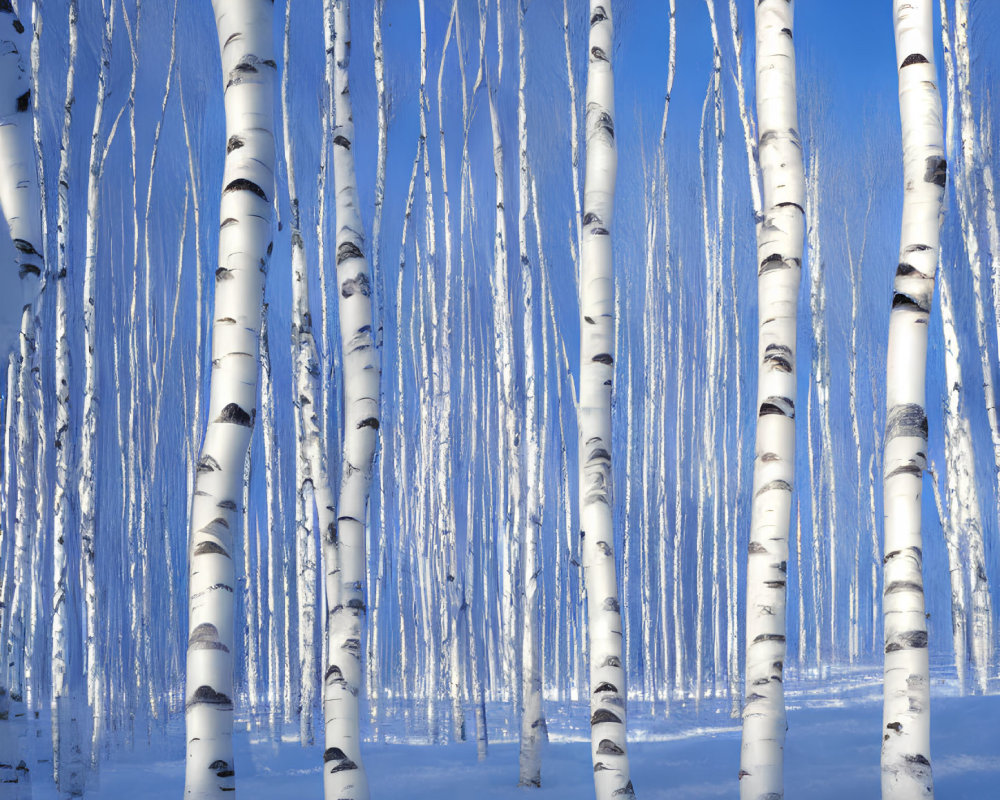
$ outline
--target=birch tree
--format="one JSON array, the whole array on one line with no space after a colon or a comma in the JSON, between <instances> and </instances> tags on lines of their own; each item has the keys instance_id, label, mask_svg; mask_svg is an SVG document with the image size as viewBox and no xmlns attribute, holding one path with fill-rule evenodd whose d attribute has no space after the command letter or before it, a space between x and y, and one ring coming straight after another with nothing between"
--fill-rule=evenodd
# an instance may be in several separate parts
<instances>
[{"instance_id":1,"label":"birch tree","mask_svg":"<svg viewBox=\"0 0 1000 800\"><path fill-rule=\"evenodd\" d=\"M6 681L0 678L0 738L4 747L0 778L13 797L30 796L27 767L23 761L27 718L26 652L31 652L29 637L33 634L26 624L30 617L31 586L29 557L32 524L27 501L28 480L32 480L34 443L28 427L29 380L33 351L34 311L32 307L41 285L43 263L40 249L43 245L40 189L35 159L30 80L25 61L32 39L8 2L0 4L0 203L12 242L3 249L6 265L0 283L3 287L0 324L4 362L11 348L19 342L19 357L11 361L11 370L16 363L18 378L17 449L4 446L4 480L14 458L17 462L17 506L13 526L12 581L4 574L4 591L0 601L4 616L3 631L9 635L2 641ZM3 532L4 545L10 541L8 532Z\"/></svg>"},{"instance_id":2,"label":"birch tree","mask_svg":"<svg viewBox=\"0 0 1000 800\"><path fill-rule=\"evenodd\" d=\"M518 532L521 564L520 597L522 612L521 647L521 722L519 764L519 786L541 786L541 746L548 736L543 709L541 662L539 635L540 593L538 578L540 567L538 550L541 532L541 491L543 483L539 468L540 453L533 310L534 279L528 254L527 219L530 205L526 100L525 6L518 2L518 162L519 166L518 231L519 260L522 272L524 366L524 431L514 458L522 459L525 475L522 526Z\"/></svg>"},{"instance_id":3,"label":"birch tree","mask_svg":"<svg viewBox=\"0 0 1000 800\"><path fill-rule=\"evenodd\" d=\"M625 709L626 693L621 620L616 572L613 523L611 405L614 356L614 285L611 238L617 159L615 141L613 72L610 59L613 51L613 27L610 0L591 0L588 73L586 91L586 161L583 205L580 288L581 327L579 429L580 523L589 621L591 736L595 789L598 800L633 796L626 745Z\"/></svg>"},{"instance_id":4,"label":"birch tree","mask_svg":"<svg viewBox=\"0 0 1000 800\"><path fill-rule=\"evenodd\" d=\"M219 262L217 269L208 421L197 469L190 524L189 557L189 631L186 691L187 752L185 794L192 798L213 798L235 789L232 739L233 711L234 584L233 533L238 523L244 463L256 415L259 337L264 280L271 249L274 172L273 97L275 66L273 55L273 3L268 0L217 0L213 1L222 63L227 144L220 211Z\"/></svg>"},{"instance_id":5,"label":"birch tree","mask_svg":"<svg viewBox=\"0 0 1000 800\"><path fill-rule=\"evenodd\" d=\"M52 673L53 763L57 785L66 793L83 792L84 775L79 753L82 740L78 719L82 688L80 684L82 652L79 624L79 593L73 556L75 538L72 534L72 494L70 489L73 442L70 427L71 414L70 395L68 268L69 190L72 112L75 100L75 74L78 45L78 6L76 0L69 0L69 49L58 177L56 292L56 328L54 382L56 400L54 445L55 453L55 475L53 525Z\"/></svg>"},{"instance_id":6,"label":"birch tree","mask_svg":"<svg viewBox=\"0 0 1000 800\"><path fill-rule=\"evenodd\" d=\"M926 464L928 426L924 403L928 320L933 296L947 167L944 155L942 111L934 59L931 0L894 0L893 5L902 135L904 190L900 245L889 324L886 388L887 417L884 439L883 480L885 526L883 612L885 647L881 778L883 800L934 796L930 754L928 641L922 578L921 502L922 474Z\"/></svg>"},{"instance_id":7,"label":"birch tree","mask_svg":"<svg viewBox=\"0 0 1000 800\"><path fill-rule=\"evenodd\" d=\"M786 649L786 580L789 530L794 464L796 377L796 307L804 240L804 177L801 144L797 128L795 58L793 40L794 1L762 0L756 7L756 48L758 147L763 187L763 218L757 225L758 287L758 351L757 422L747 574L745 700L744 704L739 793L744 800L783 795L783 749L786 729L783 678Z\"/></svg>"},{"instance_id":8,"label":"birch tree","mask_svg":"<svg viewBox=\"0 0 1000 800\"><path fill-rule=\"evenodd\" d=\"M342 361L344 425L341 483L336 525L322 531L326 556L336 549L336 564L326 563L328 663L324 679L325 750L324 755L324 787L326 800L368 800L369 790L360 750L361 740L359 706L363 691L362 648L366 610L366 558L365 535L367 508L379 427L380 361L374 338L370 270L364 252L365 242L352 148L355 136L348 76L350 57L350 0L334 1L334 40L336 65L333 148L337 225L336 252Z\"/></svg>"},{"instance_id":9,"label":"birch tree","mask_svg":"<svg viewBox=\"0 0 1000 800\"><path fill-rule=\"evenodd\" d=\"M34 301L41 287L42 263L41 203L34 147L30 80L26 62L31 38L9 2L0 2L0 132L0 203L14 247L13 265L6 268L10 276L3 276L3 319L0 325L5 353L16 344L24 306Z\"/></svg>"}]
</instances>

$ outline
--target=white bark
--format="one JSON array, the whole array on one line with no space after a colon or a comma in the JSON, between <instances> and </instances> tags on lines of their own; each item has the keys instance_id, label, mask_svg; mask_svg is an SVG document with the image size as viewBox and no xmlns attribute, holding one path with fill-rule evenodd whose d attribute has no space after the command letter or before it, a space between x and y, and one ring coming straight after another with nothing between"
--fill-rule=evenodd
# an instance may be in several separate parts
<instances>
[{"instance_id":1,"label":"white bark","mask_svg":"<svg viewBox=\"0 0 1000 800\"><path fill-rule=\"evenodd\" d=\"M4 355L17 346L23 307L34 302L41 287L42 269L41 204L34 148L30 75L26 63L30 48L30 35L8 2L0 5L0 144L0 205L15 249L0 283L4 287L0 303L0 346Z\"/></svg>"},{"instance_id":2,"label":"white bark","mask_svg":"<svg viewBox=\"0 0 1000 800\"><path fill-rule=\"evenodd\" d=\"M930 697L927 634L922 577L921 507L922 472L926 466L927 420L924 408L927 332L940 240L940 222L946 178L941 100L936 86L931 0L893 0L902 131L904 187L902 229L890 319L887 364L887 414L883 459L885 534L883 613L885 650L882 768L882 798L933 797L930 751L929 701Z\"/></svg>"},{"instance_id":3,"label":"white bark","mask_svg":"<svg viewBox=\"0 0 1000 800\"><path fill-rule=\"evenodd\" d=\"M83 288L84 387L83 391L79 482L78 487L80 519L81 556L86 619L85 636L85 665L87 680L87 696L95 711L95 734L99 735L102 701L101 681L104 670L99 662L97 647L98 593L97 589L95 536L96 532L96 474L95 469L97 429L97 345L95 283L97 266L99 195L105 160L101 150L101 132L104 108L108 93L111 51L116 15L114 4L107 11L103 33L97 95L90 147L87 194L86 245Z\"/></svg>"},{"instance_id":4,"label":"white bark","mask_svg":"<svg viewBox=\"0 0 1000 800\"><path fill-rule=\"evenodd\" d=\"M792 35L794 4L783 0L765 0L756 6L756 44L758 145L763 183L763 219L757 229L758 283L758 360L757 421L749 551L747 572L746 685L741 753L740 794L744 800L783 795L783 752L786 724L782 676L786 653L786 584L789 530L794 464L796 377L796 306L804 239L804 180L801 145L797 129L795 59Z\"/></svg>"},{"instance_id":5,"label":"white bark","mask_svg":"<svg viewBox=\"0 0 1000 800\"><path fill-rule=\"evenodd\" d=\"M370 269L364 254L365 238L361 217L352 147L355 136L348 77L350 54L350 17L348 0L335 0L334 11L336 71L333 140L335 195L337 199L337 272L342 360L344 372L343 393L344 427L341 481L336 525L323 530L324 539L336 548L339 574L327 574L327 584L338 584L333 598L328 588L329 661L324 680L325 751L324 756L324 791L328 800L347 798L368 799L369 793L366 773L362 762L359 705L363 697L362 655L364 634L367 566L365 532L368 500L379 427L380 361L374 338Z\"/></svg>"},{"instance_id":6,"label":"white bark","mask_svg":"<svg viewBox=\"0 0 1000 800\"><path fill-rule=\"evenodd\" d=\"M68 275L69 186L72 108L74 101L75 70L78 42L77 25L78 9L76 0L71 0L69 6L69 55L59 169L57 225L55 385L56 403L54 448L56 452L53 527L53 560L52 675L53 763L57 785L66 794L83 794L84 773L79 751L83 738L76 715L83 698L79 678L82 673L82 644L80 640L78 582L74 574L73 549L71 483L73 450L70 429L70 374L68 333L69 305L66 279Z\"/></svg>"},{"instance_id":7,"label":"white bark","mask_svg":"<svg viewBox=\"0 0 1000 800\"><path fill-rule=\"evenodd\" d=\"M522 290L522 334L524 350L524 410L520 447L511 455L522 461L525 479L523 486L514 488L524 494L517 502L524 507L520 528L516 533L519 541L521 573L519 577L521 614L521 720L519 762L519 786L541 787L541 747L546 737L546 726L542 705L541 656L540 652L539 551L541 520L539 459L540 453L535 348L534 312L533 305L534 283L527 239L527 220L530 204L526 98L525 93L527 72L526 67L524 5L518 2L518 156L519 178L518 209L518 243Z\"/></svg>"},{"instance_id":8,"label":"white bark","mask_svg":"<svg viewBox=\"0 0 1000 800\"><path fill-rule=\"evenodd\" d=\"M317 507L322 532L333 522L332 498L326 467L326 443L322 435L321 409L325 407L319 381L320 364L312 327L308 283L308 262L301 230L300 203L296 187L294 145L289 94L291 43L291 3L286 8L283 55L284 61L281 90L285 161L291 218L292 308L292 348L295 445L295 542L299 619L298 633L300 741L305 745L313 742L312 722L318 691L318 679L315 655L315 626L317 579L316 547L313 529L313 501ZM330 7L324 9L326 24L332 24Z\"/></svg>"},{"instance_id":9,"label":"white bark","mask_svg":"<svg viewBox=\"0 0 1000 800\"><path fill-rule=\"evenodd\" d=\"M614 285L611 238L617 159L615 140L613 72L610 59L614 48L610 1L590 0L589 62L586 95L586 166L584 190L580 288L581 330L579 424L580 518L590 635L590 680L591 744L597 800L633 796L626 745L625 715L626 692L621 620L615 562L615 542L613 521L611 399L612 395L614 326Z\"/></svg>"},{"instance_id":10,"label":"white bark","mask_svg":"<svg viewBox=\"0 0 1000 800\"><path fill-rule=\"evenodd\" d=\"M951 315L950 296L942 278L942 323L945 329L946 383L949 395L946 427L948 456L949 507L956 532L966 544L968 556L966 561L971 601L970 653L977 691L985 693L992 652L992 615L983 545L983 534L970 425L961 408L962 383L959 359L959 345ZM993 372L989 353L983 281L983 263L976 227L974 188L979 138L976 132L970 85L971 67L968 40L968 0L956 0L955 52L957 67L953 72L948 37L947 3L940 4L949 104L947 154L954 165L956 153L952 113L954 78L956 77L960 111L960 168L953 170L960 223L973 283L975 323L987 416L990 427L995 462L1000 465L1000 443ZM946 295L949 320L944 320Z\"/></svg>"},{"instance_id":11,"label":"white bark","mask_svg":"<svg viewBox=\"0 0 1000 800\"><path fill-rule=\"evenodd\" d=\"M259 334L264 281L271 247L272 196L274 189L273 91L275 64L273 57L273 4L267 0L214 0L224 82L227 146L220 215L219 265L216 276L212 371L207 430L198 464L190 527L189 622L186 693L187 754L185 793L192 798L217 797L234 788L233 733L233 594L235 577L232 550L245 459L256 414Z\"/></svg>"}]
</instances>

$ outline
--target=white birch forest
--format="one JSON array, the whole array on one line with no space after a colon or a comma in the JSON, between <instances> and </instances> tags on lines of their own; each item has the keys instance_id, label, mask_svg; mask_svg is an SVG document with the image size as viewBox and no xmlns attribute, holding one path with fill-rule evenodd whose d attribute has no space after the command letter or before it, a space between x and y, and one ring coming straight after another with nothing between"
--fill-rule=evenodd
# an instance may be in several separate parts
<instances>
[{"instance_id":1,"label":"white birch forest","mask_svg":"<svg viewBox=\"0 0 1000 800\"><path fill-rule=\"evenodd\" d=\"M585 217L589 8L571 0L354 0L350 16L351 139L371 323L381 375L378 407L365 415L377 432L357 603L360 646L361 742L466 740L485 758L491 741L521 740L521 783L545 779L540 739L590 729L589 639L579 515L580 283ZM15 733L0 732L0 745L33 748L29 770L53 770L64 794L80 795L108 755L149 741L182 754L188 617L188 553L196 470L206 429L226 136L218 42L210 2L18 0L40 185L42 291L24 320L0 299L6 374L0 382L0 568L4 698ZM673 714L739 718L744 700L747 571L756 399L756 223L761 213L754 80L754 4L748 0L614 0L614 134L618 158L613 237L612 516L629 735ZM257 406L233 528L233 715L258 738L323 743L330 555L323 539L343 483L344 420L358 418L345 393L341 329L359 318L341 295L343 200L338 183L341 85L334 45L335 0L287 0L273 5L275 187L265 189L274 220L263 292ZM902 157L890 3L858 12L857 27L877 16L888 72L847 100L816 14L796 20L798 122L805 174L805 246L799 293L794 480L789 531L784 688L852 681L883 664L883 438L886 427L886 351L902 210ZM936 296L929 316L926 403L928 439L922 501L923 575L931 672L969 693L996 692L1000 513L1000 253L997 7L989 0L938 0L932 8L948 170ZM15 244L0 236L3 259L15 263Z\"/></svg>"}]
</instances>

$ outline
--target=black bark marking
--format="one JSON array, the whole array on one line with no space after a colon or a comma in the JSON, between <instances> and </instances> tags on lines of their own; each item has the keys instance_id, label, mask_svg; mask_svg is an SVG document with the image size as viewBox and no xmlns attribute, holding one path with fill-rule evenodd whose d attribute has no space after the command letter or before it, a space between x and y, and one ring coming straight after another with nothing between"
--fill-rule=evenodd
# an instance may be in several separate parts
<instances>
[{"instance_id":1,"label":"black bark marking","mask_svg":"<svg viewBox=\"0 0 1000 800\"><path fill-rule=\"evenodd\" d=\"M748 546L748 554L764 554L768 552L766 548L759 543L755 541L751 541Z\"/></svg>"},{"instance_id":2,"label":"black bark marking","mask_svg":"<svg viewBox=\"0 0 1000 800\"><path fill-rule=\"evenodd\" d=\"M901 292L895 292L892 301L892 309L902 308L904 310L912 310L924 313L929 313L929 305L928 298L917 298Z\"/></svg>"},{"instance_id":3,"label":"black bark marking","mask_svg":"<svg viewBox=\"0 0 1000 800\"><path fill-rule=\"evenodd\" d=\"M235 150L244 146L245 142L242 138L237 135L232 135L227 142L226 152L228 154Z\"/></svg>"},{"instance_id":4,"label":"black bark marking","mask_svg":"<svg viewBox=\"0 0 1000 800\"><path fill-rule=\"evenodd\" d=\"M27 112L30 106L31 91L29 90L17 98L17 112ZM15 20L15 29L21 24ZM23 32L23 27L18 32Z\"/></svg>"},{"instance_id":5,"label":"black bark marking","mask_svg":"<svg viewBox=\"0 0 1000 800\"><path fill-rule=\"evenodd\" d=\"M235 277L232 270L224 267L219 267L215 272L215 277L217 282L225 280L230 280Z\"/></svg>"},{"instance_id":6,"label":"black bark marking","mask_svg":"<svg viewBox=\"0 0 1000 800\"><path fill-rule=\"evenodd\" d=\"M792 365L791 361L792 355L791 349L787 345L771 344L766 347L763 362L770 365L774 369L788 373L792 373Z\"/></svg>"},{"instance_id":7,"label":"black bark marking","mask_svg":"<svg viewBox=\"0 0 1000 800\"><path fill-rule=\"evenodd\" d=\"M341 135L337 135L333 140L333 144L339 146L343 147L347 150L351 150L351 144L350 140L345 137Z\"/></svg>"},{"instance_id":8,"label":"black bark marking","mask_svg":"<svg viewBox=\"0 0 1000 800\"><path fill-rule=\"evenodd\" d=\"M785 642L786 639L785 635L780 634L764 633L755 637L753 644L764 642L766 641Z\"/></svg>"},{"instance_id":9,"label":"black bark marking","mask_svg":"<svg viewBox=\"0 0 1000 800\"><path fill-rule=\"evenodd\" d=\"M781 29L780 33L784 35L786 35L790 38L793 38L793 34L791 29L790 29L786 27Z\"/></svg>"},{"instance_id":10,"label":"black bark marking","mask_svg":"<svg viewBox=\"0 0 1000 800\"><path fill-rule=\"evenodd\" d=\"M902 729L902 724L898 722L893 722L886 725L887 729L895 731L897 733L901 733Z\"/></svg>"},{"instance_id":11,"label":"black bark marking","mask_svg":"<svg viewBox=\"0 0 1000 800\"><path fill-rule=\"evenodd\" d=\"M613 684L609 682L601 682L593 691L594 694L605 692L611 692L617 694L619 689Z\"/></svg>"},{"instance_id":12,"label":"black bark marking","mask_svg":"<svg viewBox=\"0 0 1000 800\"><path fill-rule=\"evenodd\" d=\"M220 641L218 630L215 626L209 623L202 623L196 627L189 637L188 649L217 649L229 653L229 648Z\"/></svg>"},{"instance_id":13,"label":"black bark marking","mask_svg":"<svg viewBox=\"0 0 1000 800\"><path fill-rule=\"evenodd\" d=\"M592 212L588 212L584 214L582 222L583 226L587 226L595 223L599 225L603 224L601 219L598 216L598 215Z\"/></svg>"},{"instance_id":14,"label":"black bark marking","mask_svg":"<svg viewBox=\"0 0 1000 800\"><path fill-rule=\"evenodd\" d=\"M195 548L193 555L196 556L208 554L219 554L231 559L230 554L223 548L215 542L207 541L202 541Z\"/></svg>"},{"instance_id":15,"label":"black bark marking","mask_svg":"<svg viewBox=\"0 0 1000 800\"><path fill-rule=\"evenodd\" d=\"M928 277L908 263L902 262L898 266L896 272L896 277L913 277L926 278Z\"/></svg>"},{"instance_id":16,"label":"black bark marking","mask_svg":"<svg viewBox=\"0 0 1000 800\"><path fill-rule=\"evenodd\" d=\"M935 184L943 188L946 186L947 174L947 162L945 158L936 156L929 156L926 161L926 168L924 178L926 182Z\"/></svg>"},{"instance_id":17,"label":"black bark marking","mask_svg":"<svg viewBox=\"0 0 1000 800\"><path fill-rule=\"evenodd\" d=\"M618 746L610 739L602 739L598 746L597 755L610 755L621 756L625 754L624 750Z\"/></svg>"},{"instance_id":18,"label":"black bark marking","mask_svg":"<svg viewBox=\"0 0 1000 800\"><path fill-rule=\"evenodd\" d=\"M591 726L602 723L616 723L621 724L621 719L614 713L606 709L599 709L593 713L591 720Z\"/></svg>"},{"instance_id":19,"label":"black bark marking","mask_svg":"<svg viewBox=\"0 0 1000 800\"><path fill-rule=\"evenodd\" d=\"M198 460L196 472L199 473L217 471L221 469L220 465L214 458L209 455L205 455Z\"/></svg>"},{"instance_id":20,"label":"black bark marking","mask_svg":"<svg viewBox=\"0 0 1000 800\"><path fill-rule=\"evenodd\" d=\"M591 47L591 56L593 60L597 60L604 61L610 63L608 58L604 50L597 46Z\"/></svg>"},{"instance_id":21,"label":"black bark marking","mask_svg":"<svg viewBox=\"0 0 1000 800\"><path fill-rule=\"evenodd\" d=\"M895 405L889 412L886 427L886 441L902 436L916 437L926 440L928 435L928 424L925 412L921 405L913 403Z\"/></svg>"},{"instance_id":22,"label":"black bark marking","mask_svg":"<svg viewBox=\"0 0 1000 800\"><path fill-rule=\"evenodd\" d=\"M885 476L885 480L905 474L910 474L919 479L922 478L923 468L919 465L912 462L894 469L890 473Z\"/></svg>"},{"instance_id":23,"label":"black bark marking","mask_svg":"<svg viewBox=\"0 0 1000 800\"><path fill-rule=\"evenodd\" d=\"M252 428L254 423L254 416L248 413L236 403L228 403L222 410L216 421L222 423L230 423L250 428Z\"/></svg>"},{"instance_id":24,"label":"black bark marking","mask_svg":"<svg viewBox=\"0 0 1000 800\"><path fill-rule=\"evenodd\" d=\"M13 243L18 252L30 255L36 255L41 256L32 244L24 239L17 238L13 239Z\"/></svg>"},{"instance_id":25,"label":"black bark marking","mask_svg":"<svg viewBox=\"0 0 1000 800\"><path fill-rule=\"evenodd\" d=\"M590 25L593 26L608 19L606 11L604 7L599 5L595 7L594 12L590 20Z\"/></svg>"},{"instance_id":26,"label":"black bark marking","mask_svg":"<svg viewBox=\"0 0 1000 800\"><path fill-rule=\"evenodd\" d=\"M602 665L602 666L607 667L622 668L621 660L616 656L607 656Z\"/></svg>"},{"instance_id":27,"label":"black bark marking","mask_svg":"<svg viewBox=\"0 0 1000 800\"><path fill-rule=\"evenodd\" d=\"M363 258L364 256L360 248L354 242L346 241L340 244L337 249L337 257L336 262L338 266L345 261L352 258Z\"/></svg>"},{"instance_id":28,"label":"black bark marking","mask_svg":"<svg viewBox=\"0 0 1000 800\"><path fill-rule=\"evenodd\" d=\"M775 490L792 492L792 487L789 482L781 479L775 479L762 486L755 494L755 498L760 496L766 492Z\"/></svg>"},{"instance_id":29,"label":"black bark marking","mask_svg":"<svg viewBox=\"0 0 1000 800\"><path fill-rule=\"evenodd\" d=\"M237 178L230 182L224 189L224 194L233 191L239 191L243 190L252 192L258 196L266 202L268 202L268 198L262 188L254 182L244 178Z\"/></svg>"},{"instance_id":30,"label":"black bark marking","mask_svg":"<svg viewBox=\"0 0 1000 800\"><path fill-rule=\"evenodd\" d=\"M778 580L776 581L765 581L764 584L767 588L774 589L780 589L786 587L786 582L782 580Z\"/></svg>"},{"instance_id":31,"label":"black bark marking","mask_svg":"<svg viewBox=\"0 0 1000 800\"><path fill-rule=\"evenodd\" d=\"M187 704L187 708L200 703L219 706L220 710L231 709L233 704L230 698L223 693L216 691L208 685L202 685L197 688L194 693L191 700Z\"/></svg>"},{"instance_id":32,"label":"black bark marking","mask_svg":"<svg viewBox=\"0 0 1000 800\"><path fill-rule=\"evenodd\" d=\"M773 414L784 416L794 419L794 403L790 398L779 396L769 396L760 406L758 416L760 417Z\"/></svg>"},{"instance_id":33,"label":"black bark marking","mask_svg":"<svg viewBox=\"0 0 1000 800\"><path fill-rule=\"evenodd\" d=\"M619 603L617 599L613 597L607 597L603 603L603 610L608 611L612 611L616 613L620 613L620 607Z\"/></svg>"},{"instance_id":34,"label":"black bark marking","mask_svg":"<svg viewBox=\"0 0 1000 800\"><path fill-rule=\"evenodd\" d=\"M591 235L598 236L606 236L610 235L608 229L601 227L597 227L595 226L589 230Z\"/></svg>"},{"instance_id":35,"label":"black bark marking","mask_svg":"<svg viewBox=\"0 0 1000 800\"><path fill-rule=\"evenodd\" d=\"M597 126L602 129L613 141L615 137L615 128L614 121L610 115L605 111L601 111L597 121ZM600 48L594 48L598 50Z\"/></svg>"},{"instance_id":36,"label":"black bark marking","mask_svg":"<svg viewBox=\"0 0 1000 800\"><path fill-rule=\"evenodd\" d=\"M377 418L373 417L369 417L361 421L357 424L357 430L365 427L369 427L375 430L379 430L380 424Z\"/></svg>"},{"instance_id":37,"label":"black bark marking","mask_svg":"<svg viewBox=\"0 0 1000 800\"><path fill-rule=\"evenodd\" d=\"M925 64L929 63L927 58L923 55L919 53L913 53L906 57L900 67L900 69L916 64Z\"/></svg>"},{"instance_id":38,"label":"black bark marking","mask_svg":"<svg viewBox=\"0 0 1000 800\"><path fill-rule=\"evenodd\" d=\"M610 354L606 353L602 353L594 356L591 361L607 365L613 365L613 358Z\"/></svg>"},{"instance_id":39,"label":"black bark marking","mask_svg":"<svg viewBox=\"0 0 1000 800\"><path fill-rule=\"evenodd\" d=\"M348 298L359 292L363 297L369 297L371 293L369 280L367 274L359 274L356 278L344 280L341 289L341 293L344 298Z\"/></svg>"},{"instance_id":40,"label":"black bark marking","mask_svg":"<svg viewBox=\"0 0 1000 800\"><path fill-rule=\"evenodd\" d=\"M804 210L802 206L794 202L790 201L782 201L784 202L777 203L775 207L777 208L792 207L796 208L800 213L805 214Z\"/></svg>"},{"instance_id":41,"label":"black bark marking","mask_svg":"<svg viewBox=\"0 0 1000 800\"><path fill-rule=\"evenodd\" d=\"M926 631L919 630L901 632L891 635L885 647L885 653L895 652L906 649L920 649L927 648L928 644L928 635Z\"/></svg>"},{"instance_id":42,"label":"black bark marking","mask_svg":"<svg viewBox=\"0 0 1000 800\"><path fill-rule=\"evenodd\" d=\"M217 504L217 507L232 511L237 511L237 506L235 502L231 500L223 500Z\"/></svg>"},{"instance_id":43,"label":"black bark marking","mask_svg":"<svg viewBox=\"0 0 1000 800\"><path fill-rule=\"evenodd\" d=\"M41 276L41 268L33 264L27 263L19 266L19 278L23 279L29 274L37 276Z\"/></svg>"},{"instance_id":44,"label":"black bark marking","mask_svg":"<svg viewBox=\"0 0 1000 800\"><path fill-rule=\"evenodd\" d=\"M337 772L357 769L357 765L346 756L340 748L330 747L324 753L324 764L329 764L336 761L327 771L332 774Z\"/></svg>"},{"instance_id":45,"label":"black bark marking","mask_svg":"<svg viewBox=\"0 0 1000 800\"><path fill-rule=\"evenodd\" d=\"M781 255L777 253L775 253L768 256L761 261L758 274L759 276L771 271L779 269L786 269L788 266Z\"/></svg>"}]
</instances>

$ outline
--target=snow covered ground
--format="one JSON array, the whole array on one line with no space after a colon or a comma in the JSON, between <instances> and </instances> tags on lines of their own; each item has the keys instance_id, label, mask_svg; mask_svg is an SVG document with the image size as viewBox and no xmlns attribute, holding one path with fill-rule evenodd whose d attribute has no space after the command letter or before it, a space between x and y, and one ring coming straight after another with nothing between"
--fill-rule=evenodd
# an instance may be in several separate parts
<instances>
[{"instance_id":1,"label":"snow covered ground","mask_svg":"<svg viewBox=\"0 0 1000 800\"><path fill-rule=\"evenodd\" d=\"M477 762L475 742L437 746L399 743L369 744L365 750L373 797L377 800L448 798L480 800L533 797L545 800L593 797L589 751L576 715L570 724L564 709L551 708L551 740L543 756L543 788L533 791L517 788L517 743L512 741L491 743L488 760ZM813 800L879 797L880 688L873 678L833 691L824 688L789 690L786 759L786 796ZM634 784L640 800L735 797L740 727L720 708L695 715L693 708L673 706L670 718L638 708L630 720L630 748ZM932 755L937 797L949 799L1000 797L1000 696L958 697L950 685L937 682L933 702ZM321 747L303 748L291 740L276 746L244 731L237 736L238 796L244 800L321 797ZM148 800L177 800L183 793L182 733L177 728L169 745L120 753L102 767L98 787L86 794L94 800L121 800L138 796ZM56 797L52 785L35 772L35 798Z\"/></svg>"}]
</instances>

